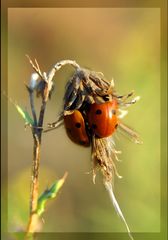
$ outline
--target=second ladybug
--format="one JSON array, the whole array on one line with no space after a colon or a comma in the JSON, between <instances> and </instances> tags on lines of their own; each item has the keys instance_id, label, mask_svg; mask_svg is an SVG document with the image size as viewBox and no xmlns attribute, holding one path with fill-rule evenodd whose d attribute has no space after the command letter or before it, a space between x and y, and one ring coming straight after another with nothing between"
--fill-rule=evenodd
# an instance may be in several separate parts
<instances>
[{"instance_id":1,"label":"second ladybug","mask_svg":"<svg viewBox=\"0 0 168 240\"><path fill-rule=\"evenodd\" d=\"M67 134L70 139L74 142L80 145L87 146L91 145L90 144L85 125L85 122L82 114L79 110L75 110L72 114L64 116L64 123Z\"/></svg>"}]
</instances>

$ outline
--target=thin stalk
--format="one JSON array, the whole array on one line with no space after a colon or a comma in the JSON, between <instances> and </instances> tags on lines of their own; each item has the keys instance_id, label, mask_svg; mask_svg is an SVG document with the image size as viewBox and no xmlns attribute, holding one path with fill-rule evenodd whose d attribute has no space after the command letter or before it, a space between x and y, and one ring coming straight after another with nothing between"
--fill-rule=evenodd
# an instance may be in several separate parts
<instances>
[{"instance_id":1,"label":"thin stalk","mask_svg":"<svg viewBox=\"0 0 168 240\"><path fill-rule=\"evenodd\" d=\"M46 107L46 104L48 100L48 84L46 84L46 88L44 90L45 94L46 93L42 100L42 103L40 111L38 123L37 128L35 128L32 130L34 141L33 152L32 171L31 182L30 201L30 215L28 224L27 228L27 232L26 237L28 237L30 232L31 233L34 234L37 230L39 217L38 216L36 210L37 210L39 186L39 176L40 156L41 144L42 130L43 124L45 111ZM31 103L33 102L31 98L30 97L31 107L31 108L35 106ZM35 108L31 109L33 110Z\"/></svg>"},{"instance_id":2,"label":"thin stalk","mask_svg":"<svg viewBox=\"0 0 168 240\"><path fill-rule=\"evenodd\" d=\"M33 157L32 168L32 172L31 185L30 202L30 216L27 228L27 233L34 233L36 230L38 218L36 211L37 207L38 199L38 192L39 182L38 180L39 176L39 172L40 154L40 150L41 146L38 138L35 134L34 139Z\"/></svg>"}]
</instances>

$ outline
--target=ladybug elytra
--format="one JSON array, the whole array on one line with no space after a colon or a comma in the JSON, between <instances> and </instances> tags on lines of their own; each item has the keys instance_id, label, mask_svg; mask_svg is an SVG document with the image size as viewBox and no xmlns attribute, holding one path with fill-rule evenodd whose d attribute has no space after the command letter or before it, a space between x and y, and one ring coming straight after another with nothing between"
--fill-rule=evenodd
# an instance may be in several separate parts
<instances>
[{"instance_id":1,"label":"ladybug elytra","mask_svg":"<svg viewBox=\"0 0 168 240\"><path fill-rule=\"evenodd\" d=\"M117 114L118 104L117 102L114 98L112 101L108 101L104 103L99 104L95 103L90 105L88 110L86 111L86 115L85 120L82 113L82 111L76 110L71 114L69 115L65 115L64 118L64 122L67 134L70 139L74 142L80 145L87 146L91 145L90 144L88 132L93 133L98 137L101 138L107 137L113 134L116 129L118 125L118 119Z\"/></svg>"},{"instance_id":2,"label":"ladybug elytra","mask_svg":"<svg viewBox=\"0 0 168 240\"><path fill-rule=\"evenodd\" d=\"M118 105L117 101L114 99L111 101L99 104L95 103L91 105L89 110L88 113L88 122L89 126L94 134L101 138L107 137L113 134L113 133L116 129L118 125L117 111Z\"/></svg>"},{"instance_id":3,"label":"ladybug elytra","mask_svg":"<svg viewBox=\"0 0 168 240\"><path fill-rule=\"evenodd\" d=\"M81 112L79 110L75 110L72 114L64 116L64 122L67 134L70 139L74 142L80 145L87 146L89 146L90 145L89 138L86 131L85 122Z\"/></svg>"}]
</instances>

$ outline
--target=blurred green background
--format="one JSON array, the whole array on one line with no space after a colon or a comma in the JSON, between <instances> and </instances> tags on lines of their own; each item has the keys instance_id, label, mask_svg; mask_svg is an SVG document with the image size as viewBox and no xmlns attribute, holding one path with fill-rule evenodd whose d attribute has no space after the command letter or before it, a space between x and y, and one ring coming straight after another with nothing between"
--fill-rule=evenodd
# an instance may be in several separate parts
<instances>
[{"instance_id":1,"label":"blurred green background","mask_svg":"<svg viewBox=\"0 0 168 240\"><path fill-rule=\"evenodd\" d=\"M30 110L28 96L23 82L29 82L32 69L24 54L28 54L32 58L37 58L42 70L48 72L57 61L64 59L76 60L81 66L90 68L104 73L107 79L114 78L117 91L122 94L127 93L134 89L137 95L141 95L141 100L129 109L129 113L123 121L139 132L144 143L140 146L134 144L118 134L117 149L122 150L121 163L117 163L119 173L124 177L120 180L115 179L115 193L121 208L130 227L133 232L155 232L160 231L160 11L156 8L142 8L138 9L134 8L99 9L93 8L51 8L31 8L10 8L8 12L8 95L20 105ZM101 176L97 176L96 185L92 184L92 175L84 174L91 170L91 163L90 148L83 148L74 144L67 138L64 128L63 127L44 135L43 140L40 169L40 193L57 178L61 178L66 170L69 174L67 180L56 200L51 200L43 217L45 221L42 232L124 232L125 228L115 212L103 186ZM24 131L24 122L10 103L8 109L8 223L9 231L18 231L23 229L27 223L29 210L29 197L32 154L32 138L30 130ZM48 103L45 118L45 124L54 121L62 106L62 99L65 85L73 69L67 66L58 72L55 77L56 87L52 100ZM37 99L37 110L40 102Z\"/></svg>"}]
</instances>

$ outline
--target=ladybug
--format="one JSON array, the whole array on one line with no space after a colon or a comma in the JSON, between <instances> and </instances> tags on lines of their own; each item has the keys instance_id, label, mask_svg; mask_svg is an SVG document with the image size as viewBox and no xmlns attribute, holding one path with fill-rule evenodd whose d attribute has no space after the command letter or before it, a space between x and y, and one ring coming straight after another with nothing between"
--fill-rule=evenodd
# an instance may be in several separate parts
<instances>
[{"instance_id":1,"label":"ladybug","mask_svg":"<svg viewBox=\"0 0 168 240\"><path fill-rule=\"evenodd\" d=\"M82 114L79 110L75 110L72 114L64 116L64 123L67 134L70 139L74 142L80 145L87 146L91 145L90 144L89 137L88 137L85 125L85 122Z\"/></svg>"},{"instance_id":2,"label":"ladybug","mask_svg":"<svg viewBox=\"0 0 168 240\"><path fill-rule=\"evenodd\" d=\"M117 114L118 104L116 99L111 100L113 101L107 101L104 103L99 104L95 103L91 105L89 110L88 113L88 124L92 132L93 133L100 138L108 137L109 136L113 134L116 129L118 125L118 119Z\"/></svg>"}]
</instances>

